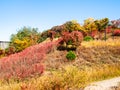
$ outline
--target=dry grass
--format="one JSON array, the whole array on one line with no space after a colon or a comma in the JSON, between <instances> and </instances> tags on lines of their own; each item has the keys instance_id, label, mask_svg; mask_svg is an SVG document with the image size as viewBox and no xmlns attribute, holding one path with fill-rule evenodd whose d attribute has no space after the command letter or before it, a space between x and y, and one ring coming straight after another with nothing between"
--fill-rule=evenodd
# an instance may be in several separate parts
<instances>
[{"instance_id":1,"label":"dry grass","mask_svg":"<svg viewBox=\"0 0 120 90\"><path fill-rule=\"evenodd\" d=\"M120 75L120 67L117 65L104 65L104 66L100 68L101 67L97 68L99 67L94 67L88 68L90 67L86 67L83 69L78 69L80 68L73 66L69 66L69 65L65 67L60 70L50 72L49 74L45 74L40 77L30 79L22 81L23 82L11 81L8 83L1 83L0 88L0 90L79 90L79 89L84 87L88 84L94 81L102 80L105 79L113 77L118 76Z\"/></svg>"},{"instance_id":2,"label":"dry grass","mask_svg":"<svg viewBox=\"0 0 120 90\"><path fill-rule=\"evenodd\" d=\"M111 39L105 42L106 41L97 41L83 42L84 44L84 47L83 44L78 48L75 53L76 53L77 57L74 61L69 62L66 58L67 51L57 51L56 49L51 53L47 55L44 61L46 62L44 62L46 66L46 70L50 70L59 69L63 67L64 66L68 65L72 65L77 66L81 68L82 66L84 69L84 66L99 66L105 64L111 64L120 63L120 42L117 40L116 39L113 43ZM94 46L96 45L91 43L98 43L97 46ZM85 45L86 45L89 44L89 47ZM116 42L118 44L113 44ZM108 43L110 44L107 44Z\"/></svg>"},{"instance_id":3,"label":"dry grass","mask_svg":"<svg viewBox=\"0 0 120 90\"><path fill-rule=\"evenodd\" d=\"M98 47L101 46L99 47L104 46L120 46L120 38L114 39L110 39L112 38L108 39L107 41L102 40L98 40L88 41L90 42L83 41L81 45L85 47L96 47L96 46Z\"/></svg>"}]
</instances>

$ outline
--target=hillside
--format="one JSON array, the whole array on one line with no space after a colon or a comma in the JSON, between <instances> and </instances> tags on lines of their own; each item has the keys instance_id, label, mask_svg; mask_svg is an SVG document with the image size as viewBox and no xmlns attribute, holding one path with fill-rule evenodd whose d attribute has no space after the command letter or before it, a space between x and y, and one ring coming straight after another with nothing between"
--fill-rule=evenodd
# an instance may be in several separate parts
<instances>
[{"instance_id":1,"label":"hillside","mask_svg":"<svg viewBox=\"0 0 120 90\"><path fill-rule=\"evenodd\" d=\"M0 9L1 13L0 18L1 23L0 26L1 31L0 32L0 85L0 90L86 90L87 85L88 86L87 90L93 90L94 86L91 89L91 85L105 86L105 90L114 89L120 89L120 83L117 87L116 84L120 82L120 21L120 13L118 13L120 5L119 6L120 0L109 1L100 2L103 0L88 0L86 3L86 0L24 0L15 0L17 1L9 0L0 0ZM98 90L98 88L95 87L95 90ZM104 80L106 82L100 82Z\"/></svg>"},{"instance_id":2,"label":"hillside","mask_svg":"<svg viewBox=\"0 0 120 90\"><path fill-rule=\"evenodd\" d=\"M2 80L0 85L0 90L35 90L57 90L57 88L59 88L58 90L67 90L71 88L73 90L77 90L81 89L87 85L92 82L118 76L120 75L120 66L119 68L120 62L120 45L119 38L115 39L109 39L106 41L96 40L87 42L83 41L81 45L82 46L79 46L75 52L77 56L76 60L71 61L67 60L66 57L67 51L60 51L56 49L57 39L55 41L51 42L48 40L44 42L37 45L32 46L26 49L19 53L17 53L1 59L0 62L0 77ZM11 79L15 77L17 78L15 79ZM3 81L3 79L3 78L7 79ZM9 80L7 80L8 79L8 78L12 78Z\"/></svg>"}]
</instances>

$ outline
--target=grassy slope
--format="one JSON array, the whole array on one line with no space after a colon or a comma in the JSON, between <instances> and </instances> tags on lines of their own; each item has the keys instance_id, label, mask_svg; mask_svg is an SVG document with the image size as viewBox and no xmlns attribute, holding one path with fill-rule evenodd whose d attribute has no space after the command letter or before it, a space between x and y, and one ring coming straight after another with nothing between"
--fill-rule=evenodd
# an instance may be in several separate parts
<instances>
[{"instance_id":1,"label":"grassy slope","mask_svg":"<svg viewBox=\"0 0 120 90\"><path fill-rule=\"evenodd\" d=\"M75 53L77 54L77 57L75 61L69 62L68 61L66 58L66 55L67 51L59 51L55 50L47 55L46 59L45 60L46 67L48 70L53 69L58 69L69 64L70 65L79 66L77 67L88 66L99 66L105 64L115 64L120 62L120 39L113 40L111 39L106 41L101 41L97 40L99 41L82 42L82 45L77 49Z\"/></svg>"},{"instance_id":2,"label":"grassy slope","mask_svg":"<svg viewBox=\"0 0 120 90\"><path fill-rule=\"evenodd\" d=\"M77 57L75 61L69 62L66 60L65 56L67 52L65 51L58 51L55 49L50 53L46 56L44 64L46 65L46 71L41 77L33 78L19 82L12 80L9 84L4 82L4 83L1 82L0 86L0 90L42 90L54 90L58 88L62 88L59 90L65 90L71 88L74 90L74 89L78 88L83 87L87 84L93 81L100 80L120 75L120 66L119 68L120 62L120 44L119 39L115 40L109 40L105 42L106 41L99 41L83 42L81 46L76 50Z\"/></svg>"}]
</instances>

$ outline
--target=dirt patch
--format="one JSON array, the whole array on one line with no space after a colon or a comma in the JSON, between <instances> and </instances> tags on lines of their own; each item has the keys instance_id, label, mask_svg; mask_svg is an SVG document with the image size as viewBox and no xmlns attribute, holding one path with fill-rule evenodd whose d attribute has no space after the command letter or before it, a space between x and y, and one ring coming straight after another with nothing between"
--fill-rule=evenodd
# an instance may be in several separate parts
<instances>
[{"instance_id":1,"label":"dirt patch","mask_svg":"<svg viewBox=\"0 0 120 90\"><path fill-rule=\"evenodd\" d=\"M120 90L120 86L119 88L120 84L119 85L120 80L120 77L116 77L118 78L115 78L107 80L96 82L93 83L86 87L84 90Z\"/></svg>"}]
</instances>

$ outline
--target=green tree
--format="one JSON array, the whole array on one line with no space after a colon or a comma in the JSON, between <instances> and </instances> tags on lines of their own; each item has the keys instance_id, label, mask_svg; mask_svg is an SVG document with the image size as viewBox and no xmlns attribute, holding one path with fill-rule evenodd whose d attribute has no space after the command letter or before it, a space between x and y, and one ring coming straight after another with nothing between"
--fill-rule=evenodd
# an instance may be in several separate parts
<instances>
[{"instance_id":1,"label":"green tree","mask_svg":"<svg viewBox=\"0 0 120 90\"><path fill-rule=\"evenodd\" d=\"M39 34L37 30L39 29L35 28L24 27L18 31L17 34L12 34L11 37L10 42L11 42L10 46L13 46L15 48L15 52L17 52L21 51L26 48L32 45L34 45L38 43L39 42L37 42L40 35L40 32Z\"/></svg>"}]
</instances>

